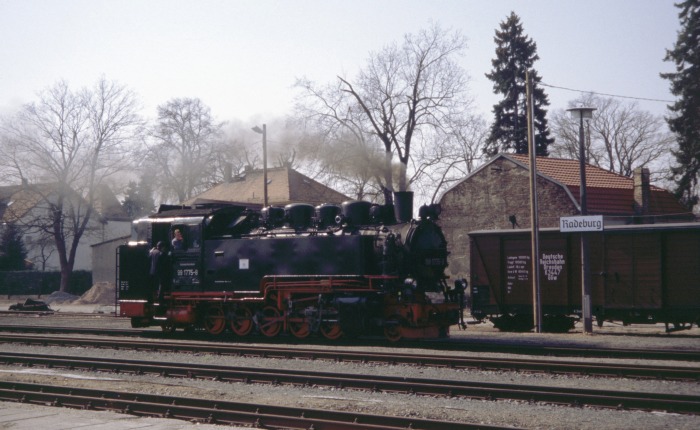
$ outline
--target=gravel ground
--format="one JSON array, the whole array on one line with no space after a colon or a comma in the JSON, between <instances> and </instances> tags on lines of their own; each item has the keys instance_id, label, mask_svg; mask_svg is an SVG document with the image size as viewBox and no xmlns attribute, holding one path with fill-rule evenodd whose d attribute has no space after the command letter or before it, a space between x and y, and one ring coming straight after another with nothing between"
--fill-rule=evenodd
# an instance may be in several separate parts
<instances>
[{"instance_id":1,"label":"gravel ground","mask_svg":"<svg viewBox=\"0 0 700 430\"><path fill-rule=\"evenodd\" d=\"M449 399L389 393L373 393L318 387L275 386L260 384L224 383L211 381L172 379L153 376L94 374L81 372L0 366L0 379L30 382L47 382L84 387L137 392L152 392L169 395L285 405L379 414L409 416L536 429L619 429L623 428L648 429L700 429L700 417L675 414L595 409L513 401L487 401L458 398ZM269 367L328 372L368 374L504 383L516 382L521 384L661 392L700 395L700 382L675 382L507 372L464 370L406 366L390 366L371 364L215 356L204 354L178 354L31 346L0 343L1 351L106 357L118 356L130 359L257 367ZM453 333L453 337L485 342L506 342L596 347L601 346L665 349L697 349L700 355L700 328L666 335L662 326L640 326L624 327L607 323L602 329L595 328L594 335L583 335L580 331L567 334L507 334L496 332L488 323ZM127 320L108 317L89 317L78 319L66 317L12 317L0 316L0 324L65 325L71 324L120 328L129 326ZM395 351L396 347L384 348L364 347L374 351ZM508 356L504 354L470 353L468 354L495 357ZM401 351L431 352L412 346ZM674 365L697 367L697 363L674 362ZM465 353L438 351L440 355ZM625 364L635 360L614 360ZM318 346L324 350L334 346Z\"/></svg>"}]
</instances>

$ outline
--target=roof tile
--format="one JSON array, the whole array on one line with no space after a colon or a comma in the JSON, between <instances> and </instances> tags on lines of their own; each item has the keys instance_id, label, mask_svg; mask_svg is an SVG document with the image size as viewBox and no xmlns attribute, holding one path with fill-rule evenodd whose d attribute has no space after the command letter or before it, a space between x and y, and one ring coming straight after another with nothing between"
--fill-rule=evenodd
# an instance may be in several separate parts
<instances>
[{"instance_id":1,"label":"roof tile","mask_svg":"<svg viewBox=\"0 0 700 430\"><path fill-rule=\"evenodd\" d=\"M590 213L610 215L634 215L634 179L623 176L586 163L585 171L586 175L587 208ZM546 157L536 157L536 166L538 173L546 176L566 186L577 201L579 201L580 185L580 164L578 160L565 159ZM670 192L655 186L650 186L649 215L688 215L687 211ZM502 154L505 156L529 168L529 156L517 154Z\"/></svg>"},{"instance_id":2,"label":"roof tile","mask_svg":"<svg viewBox=\"0 0 700 430\"><path fill-rule=\"evenodd\" d=\"M537 157L536 162L537 171L569 187L573 186L580 187L580 168L578 160L565 159L545 157ZM585 171L587 187L617 188L622 189L634 189L633 179L603 169L586 163ZM529 155L524 155L508 154L508 157L512 158L529 167Z\"/></svg>"}]
</instances>

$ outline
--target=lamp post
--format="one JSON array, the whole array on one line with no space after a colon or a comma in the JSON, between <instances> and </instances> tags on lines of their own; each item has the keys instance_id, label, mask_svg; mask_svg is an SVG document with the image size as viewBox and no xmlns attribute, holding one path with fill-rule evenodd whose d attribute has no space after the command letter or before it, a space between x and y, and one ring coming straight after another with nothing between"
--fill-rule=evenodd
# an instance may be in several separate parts
<instances>
[{"instance_id":1,"label":"lamp post","mask_svg":"<svg viewBox=\"0 0 700 430\"><path fill-rule=\"evenodd\" d=\"M263 175L264 203L263 207L268 207L268 201L267 166L266 139L266 124L262 124L262 130L259 126L255 126L251 129L255 132L262 135L263 149Z\"/></svg>"},{"instance_id":2,"label":"lamp post","mask_svg":"<svg viewBox=\"0 0 700 430\"><path fill-rule=\"evenodd\" d=\"M583 328L584 334L592 334L591 302L591 285L589 259L589 254L588 233L581 231L581 256L582 288L582 308ZM567 109L571 114L573 118L579 120L579 154L580 176L580 211L582 216L587 216L587 211L586 175L585 170L586 163L584 133L584 120L589 121L592 117L592 112L597 109L588 107L575 108Z\"/></svg>"}]
</instances>

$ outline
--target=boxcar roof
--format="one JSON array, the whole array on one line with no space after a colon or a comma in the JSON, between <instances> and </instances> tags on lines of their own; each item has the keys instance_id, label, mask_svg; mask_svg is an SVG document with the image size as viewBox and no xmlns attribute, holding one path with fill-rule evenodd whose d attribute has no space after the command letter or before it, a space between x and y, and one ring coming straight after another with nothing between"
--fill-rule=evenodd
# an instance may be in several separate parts
<instances>
[{"instance_id":1,"label":"boxcar roof","mask_svg":"<svg viewBox=\"0 0 700 430\"><path fill-rule=\"evenodd\" d=\"M658 231L681 230L696 230L700 231L700 222L688 222L686 223L669 223L647 224L613 225L605 226L603 231ZM528 234L530 234L531 229L494 229L490 230L476 230L468 233L469 236L488 235ZM549 228L541 228L539 232L558 232L560 228L554 227Z\"/></svg>"}]
</instances>

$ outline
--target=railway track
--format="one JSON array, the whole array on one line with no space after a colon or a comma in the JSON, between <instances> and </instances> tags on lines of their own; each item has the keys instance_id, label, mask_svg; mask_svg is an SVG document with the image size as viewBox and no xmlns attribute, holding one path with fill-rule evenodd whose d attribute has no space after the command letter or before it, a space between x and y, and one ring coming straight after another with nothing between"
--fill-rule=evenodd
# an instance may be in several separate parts
<instances>
[{"instance_id":1,"label":"railway track","mask_svg":"<svg viewBox=\"0 0 700 430\"><path fill-rule=\"evenodd\" d=\"M485 370L538 372L547 373L575 374L674 380L700 380L700 367L687 367L608 363L597 363L574 361L560 361L511 358L479 357L467 357L452 355L385 353L365 351L343 351L282 347L220 344L197 342L148 341L128 339L108 339L76 337L7 334L0 334L0 342L36 345L48 345L136 350L149 351L187 353L206 353L218 355L246 356L272 358L344 361L365 363L398 364Z\"/></svg>"},{"instance_id":2,"label":"railway track","mask_svg":"<svg viewBox=\"0 0 700 430\"><path fill-rule=\"evenodd\" d=\"M700 396L587 389L470 382L438 379L427 379L300 371L284 369L263 369L259 368L201 365L186 363L163 363L117 359L83 358L67 356L48 356L33 354L0 353L0 362L6 365L41 366L48 368L58 368L115 373L147 374L190 379L204 379L228 382L283 384L302 386L321 386L334 388L448 397L461 397L486 400L510 400L553 403L563 405L614 408L694 414L700 414Z\"/></svg>"},{"instance_id":3,"label":"railway track","mask_svg":"<svg viewBox=\"0 0 700 430\"><path fill-rule=\"evenodd\" d=\"M425 349L471 352L490 352L497 353L540 356L606 358L634 359L700 362L700 351L694 350L645 349L623 348L600 348L565 346L537 345L526 345L518 344L449 340L451 341L426 341L404 344ZM193 337L183 333L166 335L158 330L114 329L36 326L0 325L0 332L33 333L78 334L123 337L145 337L163 339L174 338L192 341ZM362 339L361 346L386 346L385 340ZM226 338L203 335L199 332L197 338L220 342L227 340ZM231 342L236 342L236 347L242 347L248 339L231 338ZM356 346L358 342L335 342L336 346ZM274 342L267 338L261 337L253 339L257 342ZM397 351L401 351L401 345L394 345ZM313 344L313 339L308 339L306 343ZM274 344L279 344L279 340L275 340Z\"/></svg>"},{"instance_id":4,"label":"railway track","mask_svg":"<svg viewBox=\"0 0 700 430\"><path fill-rule=\"evenodd\" d=\"M218 401L168 396L66 387L36 384L0 382L0 401L8 401L94 410L119 412L140 416L170 418L202 423L249 426L257 428L284 429L350 430L365 429L423 429L428 430L448 428L458 430L488 429L497 430L505 427L434 420L375 415L304 408L286 407L262 404Z\"/></svg>"}]
</instances>

